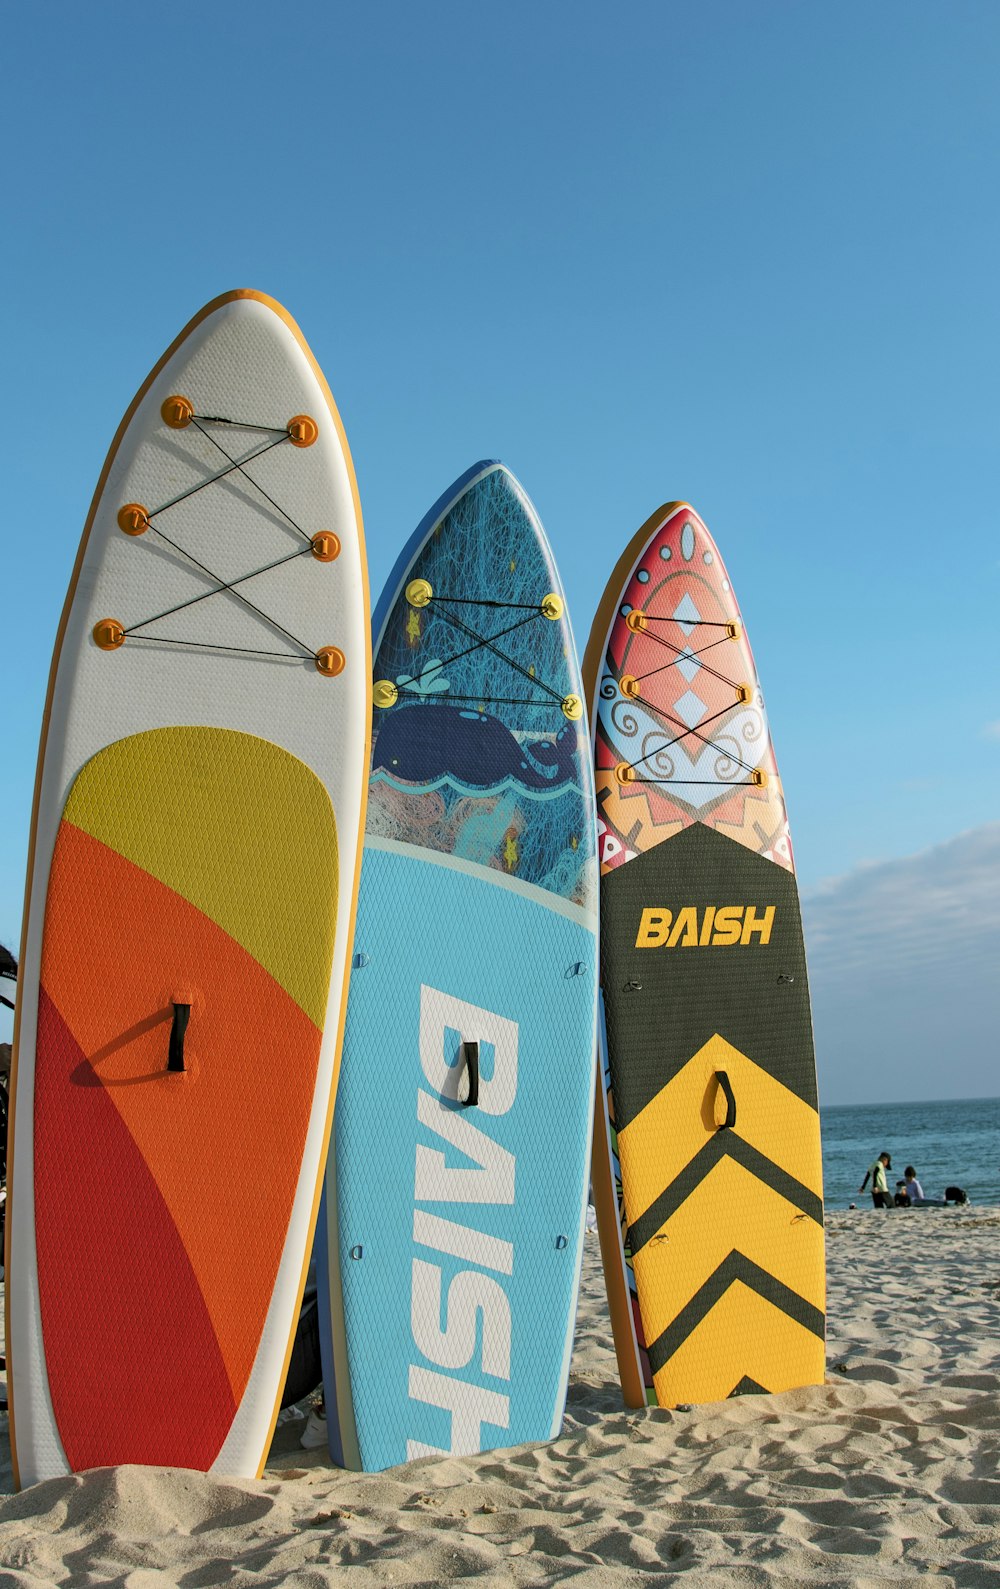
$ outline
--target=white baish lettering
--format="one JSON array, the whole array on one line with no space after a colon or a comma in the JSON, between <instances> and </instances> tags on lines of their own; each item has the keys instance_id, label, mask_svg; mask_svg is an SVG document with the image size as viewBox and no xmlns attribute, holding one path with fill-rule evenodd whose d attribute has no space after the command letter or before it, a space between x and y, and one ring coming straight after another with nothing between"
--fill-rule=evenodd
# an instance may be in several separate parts
<instances>
[{"instance_id":1,"label":"white baish lettering","mask_svg":"<svg viewBox=\"0 0 1000 1589\"><path fill-rule=\"evenodd\" d=\"M455 1109L447 1107L420 1088L418 1092L418 1121L475 1163L476 1168L458 1168L447 1165L444 1153L419 1144L416 1149L415 1200L424 1201L512 1205L514 1201L515 1177L515 1157Z\"/></svg>"},{"instance_id":2,"label":"white baish lettering","mask_svg":"<svg viewBox=\"0 0 1000 1589\"><path fill-rule=\"evenodd\" d=\"M476 1347L478 1320L482 1315L482 1369L494 1378L510 1380L511 1316L507 1296L497 1281L486 1275L472 1270L464 1270L453 1277L447 1291L445 1325L441 1328L443 1272L438 1265L414 1258L412 1267L411 1324L413 1339L429 1361L448 1369L464 1368L471 1361Z\"/></svg>"},{"instance_id":3,"label":"white baish lettering","mask_svg":"<svg viewBox=\"0 0 1000 1589\"><path fill-rule=\"evenodd\" d=\"M510 1416L510 1396L456 1376L461 1371L511 1381L512 1319L511 1302L500 1280L482 1271L491 1268L498 1277L514 1274L514 1243L415 1205L412 1234L415 1245L467 1264L446 1281L446 1269L423 1255L411 1258L411 1334L415 1346L432 1368L409 1364L409 1399L450 1413L450 1446L438 1447L408 1438L407 1459L432 1454L471 1454L481 1450L484 1423L507 1430ZM417 1120L442 1146L415 1145L414 1204L514 1206L516 1157L489 1134L493 1119L508 1113L516 1100L518 1076L518 1023L427 986L420 987L419 1057L430 1090L417 1088ZM478 1107L462 1108L458 1099L465 1066L456 1062L465 1042L477 1042L485 1062L479 1076Z\"/></svg>"},{"instance_id":4,"label":"white baish lettering","mask_svg":"<svg viewBox=\"0 0 1000 1589\"><path fill-rule=\"evenodd\" d=\"M414 1209L413 1238L415 1243L455 1257L460 1258L509 1276L513 1269L513 1243L420 1209Z\"/></svg>"},{"instance_id":5,"label":"white baish lettering","mask_svg":"<svg viewBox=\"0 0 1000 1589\"><path fill-rule=\"evenodd\" d=\"M481 1450L482 1424L486 1422L506 1430L509 1420L509 1397L459 1379L411 1364L409 1368L408 1398L448 1411L451 1415L451 1439L449 1447L439 1447L411 1439L407 1440L407 1461L428 1455L475 1454Z\"/></svg>"},{"instance_id":6,"label":"white baish lettering","mask_svg":"<svg viewBox=\"0 0 1000 1589\"><path fill-rule=\"evenodd\" d=\"M480 1075L478 1109L485 1115L495 1116L508 1113L517 1091L518 1023L422 984L420 998L419 1048L421 1065L431 1088L443 1098L456 1102L462 1077L462 1065L448 1063L445 1048L446 1035L450 1030L494 1049L492 1076Z\"/></svg>"}]
</instances>

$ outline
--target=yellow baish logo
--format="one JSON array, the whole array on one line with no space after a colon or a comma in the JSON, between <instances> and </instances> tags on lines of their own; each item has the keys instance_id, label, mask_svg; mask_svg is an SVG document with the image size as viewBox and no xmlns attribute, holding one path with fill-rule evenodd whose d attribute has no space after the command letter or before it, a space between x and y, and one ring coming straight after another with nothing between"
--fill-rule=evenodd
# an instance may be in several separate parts
<instances>
[{"instance_id":1,"label":"yellow baish logo","mask_svg":"<svg viewBox=\"0 0 1000 1589\"><path fill-rule=\"evenodd\" d=\"M752 906L729 906L717 907L709 905L702 910L692 906L682 908L675 914L663 907L644 907L635 942L635 948L749 945L755 935L759 944L769 944L776 911L775 905L768 905L761 914Z\"/></svg>"}]
</instances>

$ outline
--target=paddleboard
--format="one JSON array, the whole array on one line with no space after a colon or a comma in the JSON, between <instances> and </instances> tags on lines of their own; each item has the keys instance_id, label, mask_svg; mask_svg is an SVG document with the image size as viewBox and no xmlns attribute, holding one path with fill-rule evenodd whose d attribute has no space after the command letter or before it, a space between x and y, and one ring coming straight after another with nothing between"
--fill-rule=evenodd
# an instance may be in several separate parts
<instances>
[{"instance_id":1,"label":"paddleboard","mask_svg":"<svg viewBox=\"0 0 1000 1589\"><path fill-rule=\"evenodd\" d=\"M326 1195L322 1337L332 1455L348 1468L382 1469L419 1456L474 1452L554 1436L562 1422L579 1276L589 1161L596 1001L596 838L592 774L576 655L561 586L536 513L516 479L497 462L481 462L465 473L424 518L395 565L376 612L373 746L359 908L341 1080Z\"/></svg>"},{"instance_id":2,"label":"paddleboard","mask_svg":"<svg viewBox=\"0 0 1000 1589\"><path fill-rule=\"evenodd\" d=\"M611 575L588 642L583 671L592 712L599 818L603 1080L598 1090L594 1188L618 1361L627 1404L700 1402L823 1382L825 1285L820 1133L806 964L789 827L759 680L731 582L709 530L689 505L662 506L639 530Z\"/></svg>"},{"instance_id":3,"label":"paddleboard","mask_svg":"<svg viewBox=\"0 0 1000 1589\"><path fill-rule=\"evenodd\" d=\"M145 381L116 434L89 513L55 647L36 782L15 1043L7 1308L16 1471L21 1485L98 1465L139 1462L250 1476L261 1471L276 1416L311 1244L338 1066L368 764L370 647L361 517L350 454L330 391L295 322L273 299L244 290L215 299L190 322Z\"/></svg>"}]
</instances>

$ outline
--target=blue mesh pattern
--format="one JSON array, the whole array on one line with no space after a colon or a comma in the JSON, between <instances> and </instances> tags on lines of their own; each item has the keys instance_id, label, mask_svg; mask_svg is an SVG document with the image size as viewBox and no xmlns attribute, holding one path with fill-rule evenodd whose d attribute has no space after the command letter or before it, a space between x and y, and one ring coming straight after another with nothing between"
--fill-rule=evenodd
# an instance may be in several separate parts
<instances>
[{"instance_id":1,"label":"blue mesh pattern","mask_svg":"<svg viewBox=\"0 0 1000 1589\"><path fill-rule=\"evenodd\" d=\"M431 861L367 850L355 941L366 962L352 977L336 1118L340 1265L352 1398L362 1464L368 1471L397 1464L427 1448L468 1452L548 1438L562 1410L578 1277L593 1095L595 938L588 928L505 886ZM491 1015L516 1027L516 1087L510 1107L498 1114L442 1098L425 1071L429 1027L435 1055L454 1073L455 1090L463 1093L459 1039L478 1036L483 1078L497 1075L498 1061L488 1036ZM440 1272L441 1299L429 1321L432 1340L417 1341L422 1265ZM471 1006L462 1031L448 1018L435 1027L426 1010L433 989ZM438 1330L461 1340L462 1291L470 1277L487 1292L477 1317L467 1301L468 1332L458 1352L435 1339ZM428 1197L417 1166L425 1154L443 1154L443 1178L469 1177ZM499 1370L484 1340L492 1324L505 1323L509 1361ZM454 1401L452 1417L419 1389L426 1376ZM461 1238L459 1256L432 1235L435 1226ZM420 1094L434 1105L427 1118L418 1116ZM450 1141L449 1122L463 1135Z\"/></svg>"}]
</instances>

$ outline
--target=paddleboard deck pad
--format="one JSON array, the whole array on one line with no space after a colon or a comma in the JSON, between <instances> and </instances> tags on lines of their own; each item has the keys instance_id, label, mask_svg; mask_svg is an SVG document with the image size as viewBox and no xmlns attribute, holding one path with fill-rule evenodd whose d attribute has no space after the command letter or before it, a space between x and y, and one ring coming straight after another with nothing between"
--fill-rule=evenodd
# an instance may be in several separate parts
<instances>
[{"instance_id":1,"label":"paddleboard deck pad","mask_svg":"<svg viewBox=\"0 0 1000 1589\"><path fill-rule=\"evenodd\" d=\"M294 323L272 300L244 292L217 300L192 322L146 381L115 439L85 531L53 662L36 797L16 1042L8 1297L14 1443L20 1483L122 1461L252 1475L261 1470L277 1410L309 1252L336 1080L363 808L370 676L362 534L350 459L331 397Z\"/></svg>"},{"instance_id":2,"label":"paddleboard deck pad","mask_svg":"<svg viewBox=\"0 0 1000 1589\"><path fill-rule=\"evenodd\" d=\"M562 1420L579 1277L589 1158L596 998L596 866L593 786L578 667L559 582L535 512L515 479L499 464L479 463L437 502L403 551L375 614L375 716L367 824L342 1074L328 1179L324 1292L330 1300L321 1327L332 1455L349 1468L380 1469L423 1455L470 1452L553 1436Z\"/></svg>"},{"instance_id":3,"label":"paddleboard deck pad","mask_svg":"<svg viewBox=\"0 0 1000 1589\"><path fill-rule=\"evenodd\" d=\"M583 669L591 698L599 821L604 1084L600 1087L594 1182L616 1345L626 1401L672 1405L823 1382L825 1289L820 1136L806 964L789 828L758 677L730 580L708 529L687 504L671 504L646 522L618 563L595 621Z\"/></svg>"}]
</instances>

